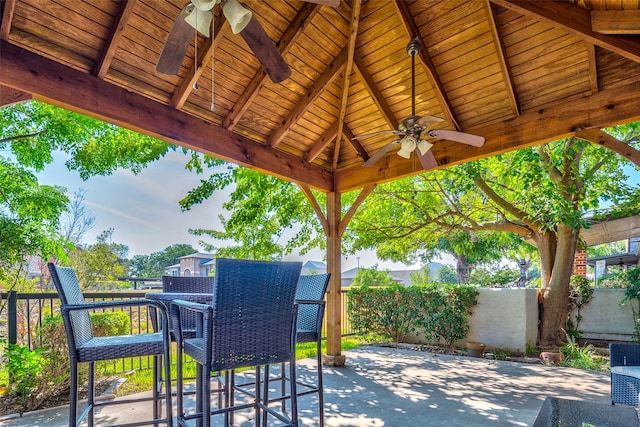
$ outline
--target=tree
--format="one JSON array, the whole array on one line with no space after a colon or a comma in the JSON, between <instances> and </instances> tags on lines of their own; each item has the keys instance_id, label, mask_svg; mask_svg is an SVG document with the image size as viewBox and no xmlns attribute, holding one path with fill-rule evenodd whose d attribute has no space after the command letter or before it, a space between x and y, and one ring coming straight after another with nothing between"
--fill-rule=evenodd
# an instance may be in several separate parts
<instances>
[{"instance_id":1,"label":"tree","mask_svg":"<svg viewBox=\"0 0 640 427\"><path fill-rule=\"evenodd\" d=\"M60 234L68 241L76 245L80 244L86 232L92 228L96 222L96 218L90 212L83 203L86 190L80 189L74 193L74 196L68 205L69 209L62 219L60 226Z\"/></svg>"},{"instance_id":2,"label":"tree","mask_svg":"<svg viewBox=\"0 0 640 427\"><path fill-rule=\"evenodd\" d=\"M628 184L622 169L624 159L607 149L573 137L501 155L443 170L435 171L380 186L368 199L354 219L353 227L358 232L363 246L378 247L378 255L397 258L431 253L440 239L458 231L469 232L469 240L480 233L494 232L509 233L519 236L536 246L540 259L541 280L544 298L540 340L542 345L556 344L564 340L563 328L566 320L569 283L575 250L578 245L580 228L588 226L584 214L601 206L603 201L626 210L638 210L638 188Z\"/></svg>"},{"instance_id":3,"label":"tree","mask_svg":"<svg viewBox=\"0 0 640 427\"><path fill-rule=\"evenodd\" d=\"M441 284L453 284L457 283L457 275L455 269L449 265L444 265L439 268L436 274L437 282Z\"/></svg>"},{"instance_id":4,"label":"tree","mask_svg":"<svg viewBox=\"0 0 640 427\"><path fill-rule=\"evenodd\" d=\"M74 268L82 290L102 288L109 288L118 287L113 284L117 279L125 274L126 268L126 258L129 248L125 245L112 242L113 229L109 229L102 232L96 239L96 243L85 247L79 247L74 251L69 254L69 265Z\"/></svg>"},{"instance_id":5,"label":"tree","mask_svg":"<svg viewBox=\"0 0 640 427\"><path fill-rule=\"evenodd\" d=\"M134 277L156 278L164 275L168 266L175 264L180 261L177 258L197 252L190 244L174 244L160 251L152 253L149 255L137 255L133 257L129 265L129 274Z\"/></svg>"},{"instance_id":6,"label":"tree","mask_svg":"<svg viewBox=\"0 0 640 427\"><path fill-rule=\"evenodd\" d=\"M249 169L228 164L226 170L214 173L197 188L192 190L180 203L184 211L210 197L216 192L233 185L234 188L229 200L222 205L230 213L229 217L220 216L224 230L195 229L189 230L192 234L232 243L223 245L200 242L206 252L210 252L218 256L230 256L250 259L277 260L299 247L302 255L312 248L325 248L325 237L315 213L302 192L295 184ZM201 171L206 167L215 168L220 166L223 162L207 157L201 157L194 155L189 165L190 169Z\"/></svg>"},{"instance_id":7,"label":"tree","mask_svg":"<svg viewBox=\"0 0 640 427\"><path fill-rule=\"evenodd\" d=\"M26 262L30 256L38 255L46 258L50 256L63 256L63 241L57 233L59 217L67 207L68 200L62 188L40 185L32 172L0 155L0 284L6 290L10 290L26 280Z\"/></svg>"}]
</instances>

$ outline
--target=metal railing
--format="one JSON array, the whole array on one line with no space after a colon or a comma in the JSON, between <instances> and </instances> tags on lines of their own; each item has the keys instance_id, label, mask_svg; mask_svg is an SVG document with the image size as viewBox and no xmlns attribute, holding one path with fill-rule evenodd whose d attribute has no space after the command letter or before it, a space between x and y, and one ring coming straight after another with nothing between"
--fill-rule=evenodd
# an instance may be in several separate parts
<instances>
[{"instance_id":1,"label":"metal railing","mask_svg":"<svg viewBox=\"0 0 640 427\"><path fill-rule=\"evenodd\" d=\"M12 291L0 293L0 338L5 338L9 344L18 344L26 346L32 350L42 345L39 329L46 317L60 316L60 301L57 293L52 292L44 293L19 293ZM134 308L124 308L132 319L129 333L134 334L151 332L152 327L149 313L145 306ZM86 301L101 301L144 298L147 291L136 291L102 292L87 292L83 294ZM347 314L347 293L343 289L342 294L341 325L342 336L354 335ZM130 369L131 363L120 362L113 364L123 366L115 372L123 372ZM326 321L323 327L323 336L326 336Z\"/></svg>"}]
</instances>

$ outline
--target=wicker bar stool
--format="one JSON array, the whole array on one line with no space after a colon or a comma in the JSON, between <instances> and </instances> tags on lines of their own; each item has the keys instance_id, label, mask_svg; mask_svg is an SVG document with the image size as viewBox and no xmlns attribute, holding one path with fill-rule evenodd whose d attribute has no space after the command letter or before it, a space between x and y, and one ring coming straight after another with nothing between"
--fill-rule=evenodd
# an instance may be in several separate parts
<instances>
[{"instance_id":1,"label":"wicker bar stool","mask_svg":"<svg viewBox=\"0 0 640 427\"><path fill-rule=\"evenodd\" d=\"M177 418L180 425L186 426L190 420L201 420L204 427L211 426L211 416L222 414L227 425L231 414L238 410L253 409L255 413L255 425L260 427L262 417L274 417L287 426L298 426L297 405L294 382L291 403L291 417L271 408L262 396L269 387L269 381L262 381L261 368L277 363L295 361L295 331L297 306L294 302L301 266L299 262L274 262L226 259L216 259L216 278L213 294L213 303L209 305L177 300L172 303L171 316L178 342L178 399L184 399L181 369L182 352L192 357L199 364L198 374L196 408L194 414L179 413ZM233 376L228 374L238 368L255 368L255 395L247 402L236 402L233 395ZM202 337L187 338L182 335L180 317L183 310L193 310L202 321ZM223 382L223 402L216 409L211 409L211 375L217 376L223 372L228 380ZM295 363L289 363L291 378L295 378ZM269 379L267 370L263 376Z\"/></svg>"},{"instance_id":2,"label":"wicker bar stool","mask_svg":"<svg viewBox=\"0 0 640 427\"><path fill-rule=\"evenodd\" d=\"M127 426L153 425L164 424L172 427L173 419L170 387L170 381L161 382L160 365L163 365L165 378L170 378L170 343L167 311L163 305L146 299L103 301L92 303L85 302L74 269L67 267L61 267L49 262L48 267L61 301L61 310L68 343L70 362L70 390L69 427L78 426L86 416L89 427L94 426L94 413L96 408L109 405L129 405L150 400L153 405L153 420L123 424ZM94 393L95 375L95 362L99 361L142 356L154 356L154 380L152 396L135 399L97 402ZM100 337L93 337L89 310L140 306L155 307L160 313L160 332L143 334ZM88 397L86 405L78 417L78 368L80 363L88 363ZM161 415L162 411L161 404L164 399L165 405L165 417ZM162 394L162 384L165 384L165 392Z\"/></svg>"},{"instance_id":3,"label":"wicker bar stool","mask_svg":"<svg viewBox=\"0 0 640 427\"><path fill-rule=\"evenodd\" d=\"M611 398L612 404L619 403L635 406L640 406L640 344L630 343L610 343L611 391Z\"/></svg>"}]
</instances>

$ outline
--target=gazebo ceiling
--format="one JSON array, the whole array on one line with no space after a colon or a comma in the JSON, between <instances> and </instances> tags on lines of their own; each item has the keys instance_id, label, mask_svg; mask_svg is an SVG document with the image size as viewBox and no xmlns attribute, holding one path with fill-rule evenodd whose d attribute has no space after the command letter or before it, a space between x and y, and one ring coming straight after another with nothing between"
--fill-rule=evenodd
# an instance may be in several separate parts
<instances>
[{"instance_id":1,"label":"gazebo ceiling","mask_svg":"<svg viewBox=\"0 0 640 427\"><path fill-rule=\"evenodd\" d=\"M187 0L4 0L0 30L0 106L31 97L112 122L242 165L252 167L320 190L341 192L423 171L419 161L398 157L395 149L369 169L362 163L396 136L390 134L354 140L353 136L397 128L399 122L411 115L411 60L405 48L412 37L418 37L423 45L416 62L416 115L433 115L445 120L435 127L468 132L487 138L482 148L449 141L438 141L431 151L439 168L583 132L597 139L599 128L640 119L640 12L637 0L514 1L510 0L348 0L335 7L296 0L246 0L246 5L266 30L292 71L290 77L277 84L269 79L241 36L232 33L218 6L214 9L215 37L200 36L191 44L177 76L158 73L155 67L172 25Z\"/></svg>"}]
</instances>

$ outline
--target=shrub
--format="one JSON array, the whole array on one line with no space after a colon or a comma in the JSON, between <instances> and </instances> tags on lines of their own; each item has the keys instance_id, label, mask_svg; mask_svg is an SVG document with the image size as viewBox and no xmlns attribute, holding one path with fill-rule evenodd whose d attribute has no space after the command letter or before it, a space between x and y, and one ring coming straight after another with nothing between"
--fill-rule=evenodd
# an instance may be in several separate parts
<instances>
[{"instance_id":1,"label":"shrub","mask_svg":"<svg viewBox=\"0 0 640 427\"><path fill-rule=\"evenodd\" d=\"M594 289L586 278L578 275L572 275L570 279L570 289L568 307L568 316L566 324L566 332L569 337L576 338L580 338L582 333L579 329L579 324L582 319L581 309L590 302L593 296Z\"/></svg>"},{"instance_id":2,"label":"shrub","mask_svg":"<svg viewBox=\"0 0 640 427\"><path fill-rule=\"evenodd\" d=\"M470 286L446 285L440 287L434 284L421 286L404 287L395 284L376 288L365 287L352 287L349 291L348 313L353 326L359 334L379 334L396 342L403 342L408 334L413 332L422 327L428 342L443 342L450 347L456 341L465 337L468 331L467 318L476 302L478 290Z\"/></svg>"},{"instance_id":3,"label":"shrub","mask_svg":"<svg viewBox=\"0 0 640 427\"><path fill-rule=\"evenodd\" d=\"M634 337L634 341L640 341L640 266L626 270L624 277L626 283L625 292L625 296L621 304L623 304L629 301L633 317L635 330ZM634 306L633 300L635 303L638 307Z\"/></svg>"}]
</instances>

